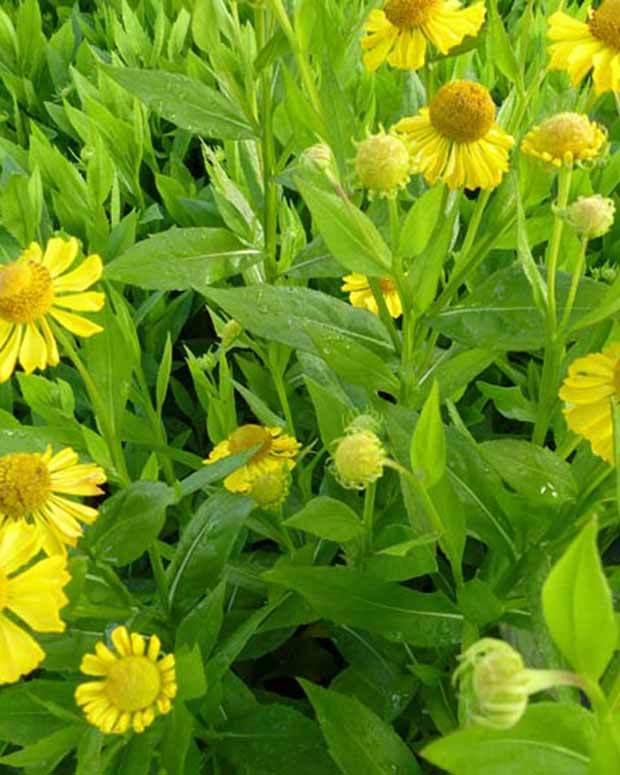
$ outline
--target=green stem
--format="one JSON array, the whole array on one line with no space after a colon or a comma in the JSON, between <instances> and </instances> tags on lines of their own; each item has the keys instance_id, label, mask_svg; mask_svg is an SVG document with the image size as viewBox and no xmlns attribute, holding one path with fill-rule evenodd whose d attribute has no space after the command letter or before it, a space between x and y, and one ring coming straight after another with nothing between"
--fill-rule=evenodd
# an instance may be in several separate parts
<instances>
[{"instance_id":1,"label":"green stem","mask_svg":"<svg viewBox=\"0 0 620 775\"><path fill-rule=\"evenodd\" d=\"M574 269L568 296L560 325L560 330L563 335L567 331L571 314L578 289L583 274L585 263L588 243L588 239L584 237L581 242L581 249Z\"/></svg>"},{"instance_id":2,"label":"green stem","mask_svg":"<svg viewBox=\"0 0 620 775\"><path fill-rule=\"evenodd\" d=\"M376 278L368 277L369 284L379 311L379 317L388 331L397 354L401 351L402 346L400 338L393 319L389 311L379 282Z\"/></svg>"},{"instance_id":3,"label":"green stem","mask_svg":"<svg viewBox=\"0 0 620 775\"><path fill-rule=\"evenodd\" d=\"M366 488L364 496L363 522L365 527L365 555L371 554L373 550L374 508L375 504L376 484L371 482Z\"/></svg>"},{"instance_id":4,"label":"green stem","mask_svg":"<svg viewBox=\"0 0 620 775\"><path fill-rule=\"evenodd\" d=\"M463 244L459 253L459 256L467 257L471 250L475 242L484 213L492 192L491 190L485 190L479 196L473 211L468 227ZM457 257L457 264L460 263Z\"/></svg>"},{"instance_id":5,"label":"green stem","mask_svg":"<svg viewBox=\"0 0 620 775\"><path fill-rule=\"evenodd\" d=\"M554 218L554 225L547 260L547 276L548 296L547 325L550 332L555 333L557 326L556 276L560 245L564 227L564 220L561 213L567 206L572 176L572 166L563 166L560 171L558 183L558 196Z\"/></svg>"},{"instance_id":6,"label":"green stem","mask_svg":"<svg viewBox=\"0 0 620 775\"><path fill-rule=\"evenodd\" d=\"M283 374L276 368L272 373L280 404L284 414L287 425L287 430L295 437L295 426L283 378Z\"/></svg>"}]
</instances>

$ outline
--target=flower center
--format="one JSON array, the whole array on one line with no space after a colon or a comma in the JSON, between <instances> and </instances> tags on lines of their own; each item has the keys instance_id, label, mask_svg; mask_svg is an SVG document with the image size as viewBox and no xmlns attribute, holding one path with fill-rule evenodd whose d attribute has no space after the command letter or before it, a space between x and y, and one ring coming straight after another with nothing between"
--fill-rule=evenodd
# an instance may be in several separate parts
<instances>
[{"instance_id":1,"label":"flower center","mask_svg":"<svg viewBox=\"0 0 620 775\"><path fill-rule=\"evenodd\" d=\"M109 700L119 711L132 712L145 709L151 706L159 696L161 689L161 679L159 670L155 663L143 656L129 656L121 659L112 665L105 682L105 691Z\"/></svg>"},{"instance_id":2,"label":"flower center","mask_svg":"<svg viewBox=\"0 0 620 775\"><path fill-rule=\"evenodd\" d=\"M495 105L487 89L479 84L471 81L456 81L442 86L431 102L429 110L431 123L436 130L445 137L457 143L464 143L473 142L484 137L494 124L495 118Z\"/></svg>"},{"instance_id":3,"label":"flower center","mask_svg":"<svg viewBox=\"0 0 620 775\"><path fill-rule=\"evenodd\" d=\"M251 457L251 462L257 462L268 455L272 446L272 439L271 435L267 429L261 426L254 424L246 424L236 429L229 438L229 447L232 455L238 454L259 444L261 445L255 454Z\"/></svg>"},{"instance_id":4,"label":"flower center","mask_svg":"<svg viewBox=\"0 0 620 775\"><path fill-rule=\"evenodd\" d=\"M287 469L282 465L278 470L270 471L261 475L252 481L251 491L250 494L259 506L267 508L279 505L287 497L289 486Z\"/></svg>"},{"instance_id":5,"label":"flower center","mask_svg":"<svg viewBox=\"0 0 620 775\"><path fill-rule=\"evenodd\" d=\"M51 493L51 483L49 471L39 454L27 453L13 453L0 458L0 513L15 519L21 518L43 506Z\"/></svg>"},{"instance_id":6,"label":"flower center","mask_svg":"<svg viewBox=\"0 0 620 775\"><path fill-rule=\"evenodd\" d=\"M48 310L53 300L54 295L52 279L48 269L36 261L29 260L15 262L0 268L0 318L12 323L27 323L41 318Z\"/></svg>"},{"instance_id":7,"label":"flower center","mask_svg":"<svg viewBox=\"0 0 620 775\"><path fill-rule=\"evenodd\" d=\"M576 113L566 112L551 117L540 125L539 142L540 150L548 153L555 158L564 158L567 153L577 156L595 143L596 126L591 123L586 115Z\"/></svg>"},{"instance_id":8,"label":"flower center","mask_svg":"<svg viewBox=\"0 0 620 775\"><path fill-rule=\"evenodd\" d=\"M380 278L379 283L380 288L383 294L386 295L393 292L396 286L392 279L383 277L384 278Z\"/></svg>"},{"instance_id":9,"label":"flower center","mask_svg":"<svg viewBox=\"0 0 620 775\"><path fill-rule=\"evenodd\" d=\"M388 20L395 26L402 29L405 28L418 27L426 22L433 8L438 4L439 0L388 0L384 8L384 12Z\"/></svg>"},{"instance_id":10,"label":"flower center","mask_svg":"<svg viewBox=\"0 0 620 775\"><path fill-rule=\"evenodd\" d=\"M615 50L620 52L620 0L604 0L600 7L593 12L589 22L589 26L591 34Z\"/></svg>"}]
</instances>

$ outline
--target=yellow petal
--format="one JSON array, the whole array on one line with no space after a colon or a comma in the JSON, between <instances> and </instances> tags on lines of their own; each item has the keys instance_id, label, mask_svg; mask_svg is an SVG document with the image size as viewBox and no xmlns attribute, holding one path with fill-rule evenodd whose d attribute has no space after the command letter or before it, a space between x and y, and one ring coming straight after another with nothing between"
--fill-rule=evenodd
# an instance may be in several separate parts
<instances>
[{"instance_id":1,"label":"yellow petal","mask_svg":"<svg viewBox=\"0 0 620 775\"><path fill-rule=\"evenodd\" d=\"M34 639L27 633L4 616L0 615L0 683L11 683L28 674L38 667L45 657L45 653Z\"/></svg>"},{"instance_id":2,"label":"yellow petal","mask_svg":"<svg viewBox=\"0 0 620 775\"><path fill-rule=\"evenodd\" d=\"M32 525L27 524L23 519L6 523L0 531L0 570L3 574L8 576L26 564L40 551L41 539L37 529Z\"/></svg>"},{"instance_id":3,"label":"yellow petal","mask_svg":"<svg viewBox=\"0 0 620 775\"><path fill-rule=\"evenodd\" d=\"M9 580L7 586L8 598L7 607L34 630L42 632L62 632L66 628L58 612L68 601L61 588L69 581L64 557L56 555L40 561L27 570Z\"/></svg>"},{"instance_id":4,"label":"yellow petal","mask_svg":"<svg viewBox=\"0 0 620 775\"><path fill-rule=\"evenodd\" d=\"M105 303L105 294L99 292L92 291L62 296L56 296L54 299L54 306L73 310L89 312L96 312L101 310Z\"/></svg>"},{"instance_id":5,"label":"yellow petal","mask_svg":"<svg viewBox=\"0 0 620 775\"><path fill-rule=\"evenodd\" d=\"M55 293L61 293L67 291L84 291L100 279L103 269L103 265L101 259L98 255L91 255L84 260L80 266L71 272L54 280L54 289Z\"/></svg>"},{"instance_id":6,"label":"yellow petal","mask_svg":"<svg viewBox=\"0 0 620 775\"><path fill-rule=\"evenodd\" d=\"M60 310L53 306L48 313L53 317L65 328L77 336L88 337L103 331L102 327L80 316Z\"/></svg>"},{"instance_id":7,"label":"yellow petal","mask_svg":"<svg viewBox=\"0 0 620 775\"><path fill-rule=\"evenodd\" d=\"M27 375L31 373L36 369L44 369L47 364L47 349L45 341L38 329L35 323L30 323L25 326L25 332L19 354L19 361Z\"/></svg>"},{"instance_id":8,"label":"yellow petal","mask_svg":"<svg viewBox=\"0 0 620 775\"><path fill-rule=\"evenodd\" d=\"M24 325L15 325L3 348L0 352L0 383L6 382L13 374L20 348Z\"/></svg>"},{"instance_id":9,"label":"yellow petal","mask_svg":"<svg viewBox=\"0 0 620 775\"><path fill-rule=\"evenodd\" d=\"M47 349L47 361L50 366L56 366L60 361L57 345L52 332L46 319L44 317L39 320Z\"/></svg>"},{"instance_id":10,"label":"yellow petal","mask_svg":"<svg viewBox=\"0 0 620 775\"><path fill-rule=\"evenodd\" d=\"M130 637L126 627L121 626L116 628L111 634L111 639L114 646L120 656L132 656L132 649Z\"/></svg>"},{"instance_id":11,"label":"yellow petal","mask_svg":"<svg viewBox=\"0 0 620 775\"><path fill-rule=\"evenodd\" d=\"M66 271L73 262L78 254L79 246L77 239L72 237L67 240L55 236L48 241L42 261L51 274L52 278L54 278Z\"/></svg>"}]
</instances>

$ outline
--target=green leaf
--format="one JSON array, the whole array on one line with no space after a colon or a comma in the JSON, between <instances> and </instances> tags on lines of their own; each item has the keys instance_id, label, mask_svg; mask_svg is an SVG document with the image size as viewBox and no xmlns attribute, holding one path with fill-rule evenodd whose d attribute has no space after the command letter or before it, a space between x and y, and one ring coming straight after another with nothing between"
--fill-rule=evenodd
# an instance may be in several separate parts
<instances>
[{"instance_id":1,"label":"green leaf","mask_svg":"<svg viewBox=\"0 0 620 775\"><path fill-rule=\"evenodd\" d=\"M314 708L332 757L345 775L387 775L387 773L398 773L402 775L416 775L421 772L413 754L393 729L356 698L343 695L331 690L321 688L307 681L299 680Z\"/></svg>"},{"instance_id":2,"label":"green leaf","mask_svg":"<svg viewBox=\"0 0 620 775\"><path fill-rule=\"evenodd\" d=\"M333 256L347 269L353 272L360 272L369 276L385 276L391 272L391 253L372 221L349 200L322 190L297 178L296 184L310 210L315 224Z\"/></svg>"},{"instance_id":3,"label":"green leaf","mask_svg":"<svg viewBox=\"0 0 620 775\"><path fill-rule=\"evenodd\" d=\"M45 737L39 739L34 743L23 748L19 751L0 757L0 764L18 768L37 766L43 772L51 772L54 768L70 751L76 747L84 729L83 725L75 726L66 726Z\"/></svg>"},{"instance_id":4,"label":"green leaf","mask_svg":"<svg viewBox=\"0 0 620 775\"><path fill-rule=\"evenodd\" d=\"M185 645L198 644L204 660L208 658L216 643L223 622L226 582L221 582L206 598L193 608L178 626L176 634L176 649Z\"/></svg>"},{"instance_id":5,"label":"green leaf","mask_svg":"<svg viewBox=\"0 0 620 775\"><path fill-rule=\"evenodd\" d=\"M341 337L343 341L356 342L384 356L393 350L389 336L378 318L364 310L358 309L325 293L301 287L263 286L226 289L209 288L204 293L208 300L218 305L246 329L258 336L318 355L317 347L305 328L308 323L313 324L313 333L323 330L329 336Z\"/></svg>"},{"instance_id":6,"label":"green leaf","mask_svg":"<svg viewBox=\"0 0 620 775\"><path fill-rule=\"evenodd\" d=\"M128 91L140 99L154 112L178 126L195 134L207 137L236 140L252 139L255 135L255 131L236 105L216 90L195 79L183 75L157 70L143 70L131 68L121 68L99 65L106 74Z\"/></svg>"},{"instance_id":7,"label":"green leaf","mask_svg":"<svg viewBox=\"0 0 620 775\"><path fill-rule=\"evenodd\" d=\"M594 720L591 713L576 704L538 703L529 708L519 723L512 728L504 731L493 730L482 727L460 730L432 743L422 750L422 756L437 767L453 775L484 775L489 774L531 775L540 773L546 775L587 775L591 748L594 741Z\"/></svg>"},{"instance_id":8,"label":"green leaf","mask_svg":"<svg viewBox=\"0 0 620 775\"><path fill-rule=\"evenodd\" d=\"M265 580L281 585L298 592L323 616L339 624L377 632L387 639L432 648L460 642L463 623L462 616L442 593L421 593L393 583L379 583L377 578L352 569L339 567L321 567L313 568L280 566L262 575Z\"/></svg>"},{"instance_id":9,"label":"green leaf","mask_svg":"<svg viewBox=\"0 0 620 775\"><path fill-rule=\"evenodd\" d=\"M240 530L254 505L251 499L225 492L218 492L203 504L183 531L175 553L167 571L170 585L170 599L194 599L200 596L204 590L216 584L230 556Z\"/></svg>"},{"instance_id":10,"label":"green leaf","mask_svg":"<svg viewBox=\"0 0 620 775\"><path fill-rule=\"evenodd\" d=\"M169 331L168 332L164 349L159 366L156 381L156 409L158 414L161 414L167 391L172 367L172 343Z\"/></svg>"},{"instance_id":11,"label":"green leaf","mask_svg":"<svg viewBox=\"0 0 620 775\"><path fill-rule=\"evenodd\" d=\"M74 687L67 682L46 680L33 680L28 682L0 688L0 740L23 746L29 745L67 725L66 719L56 717L49 712L41 701L48 703L52 702L60 706L72 707Z\"/></svg>"},{"instance_id":12,"label":"green leaf","mask_svg":"<svg viewBox=\"0 0 620 775\"><path fill-rule=\"evenodd\" d=\"M602 675L616 649L618 638L618 630L614 614L611 592L604 574L597 546L598 525L596 519L592 519L583 529L552 569L543 587L542 598L545 619L554 641L575 671L595 681Z\"/></svg>"},{"instance_id":13,"label":"green leaf","mask_svg":"<svg viewBox=\"0 0 620 775\"><path fill-rule=\"evenodd\" d=\"M153 753L153 745L147 733L133 736L122 749L121 754L116 765L116 771L117 775L149 775L151 768L151 761Z\"/></svg>"},{"instance_id":14,"label":"green leaf","mask_svg":"<svg viewBox=\"0 0 620 775\"><path fill-rule=\"evenodd\" d=\"M290 528L299 529L311 534L331 541L342 542L353 540L362 536L364 532L364 528L358 515L349 507L342 502L329 497L316 497L311 500L298 512L286 520L284 524Z\"/></svg>"},{"instance_id":15,"label":"green leaf","mask_svg":"<svg viewBox=\"0 0 620 775\"><path fill-rule=\"evenodd\" d=\"M443 201L444 189L442 185L437 185L427 191L420 197L416 201L408 212L403 224L400 236L399 252L404 256L413 257L420 255L426 248L440 218L441 206Z\"/></svg>"},{"instance_id":16,"label":"green leaf","mask_svg":"<svg viewBox=\"0 0 620 775\"><path fill-rule=\"evenodd\" d=\"M181 498L186 497L198 491L207 487L208 485L223 479L238 468L245 464L253 455L256 451L256 446L237 455L232 455L204 466L181 481L179 486Z\"/></svg>"},{"instance_id":17,"label":"green leaf","mask_svg":"<svg viewBox=\"0 0 620 775\"><path fill-rule=\"evenodd\" d=\"M292 708L278 704L260 705L245 716L227 723L220 731L223 737L215 744L215 751L233 768L236 775L275 775L286 772L293 772L299 775L337 775L338 769L330 758L319 729L316 723Z\"/></svg>"},{"instance_id":18,"label":"green leaf","mask_svg":"<svg viewBox=\"0 0 620 775\"><path fill-rule=\"evenodd\" d=\"M423 472L422 483L425 488L429 489L439 482L443 476L446 469L446 448L445 437L440 408L439 384L435 381L422 410L412 438L411 447L411 467L414 472Z\"/></svg>"},{"instance_id":19,"label":"green leaf","mask_svg":"<svg viewBox=\"0 0 620 775\"><path fill-rule=\"evenodd\" d=\"M100 559L121 567L135 561L148 549L158 536L165 522L166 509L174 500L173 490L160 482L137 481L106 500L103 504L97 521L89 530L88 539L93 551Z\"/></svg>"},{"instance_id":20,"label":"green leaf","mask_svg":"<svg viewBox=\"0 0 620 775\"><path fill-rule=\"evenodd\" d=\"M107 266L105 272L106 279L131 284L148 290L177 291L192 289L200 290L245 270L260 260L261 254L259 250L245 246L228 230L220 228L174 228L152 236L134 245Z\"/></svg>"},{"instance_id":21,"label":"green leaf","mask_svg":"<svg viewBox=\"0 0 620 775\"><path fill-rule=\"evenodd\" d=\"M203 657L199 645L195 642L192 646L184 645L175 650L175 667L178 685L178 700L184 700L197 699L203 697L207 691L207 687L203 664Z\"/></svg>"},{"instance_id":22,"label":"green leaf","mask_svg":"<svg viewBox=\"0 0 620 775\"><path fill-rule=\"evenodd\" d=\"M77 749L77 767L75 771L75 775L99 775L101 772L101 756L104 736L98 729L90 727L85 731L80 740Z\"/></svg>"}]
</instances>

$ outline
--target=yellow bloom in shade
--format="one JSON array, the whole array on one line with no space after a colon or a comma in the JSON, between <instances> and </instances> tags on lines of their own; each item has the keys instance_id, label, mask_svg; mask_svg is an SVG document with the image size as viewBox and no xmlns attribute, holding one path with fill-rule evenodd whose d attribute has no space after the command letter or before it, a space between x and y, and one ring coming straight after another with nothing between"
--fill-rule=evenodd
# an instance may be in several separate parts
<instances>
[{"instance_id":1,"label":"yellow bloom in shade","mask_svg":"<svg viewBox=\"0 0 620 775\"><path fill-rule=\"evenodd\" d=\"M563 112L550 117L529 131L523 139L521 147L524 154L554 166L571 165L575 162L592 160L601 155L607 144L607 134L605 129L597 123L590 120L587 115L570 112Z\"/></svg>"},{"instance_id":2,"label":"yellow bloom in shade","mask_svg":"<svg viewBox=\"0 0 620 775\"><path fill-rule=\"evenodd\" d=\"M378 307L367 277L359 273L353 273L343 277L342 291L349 294L350 303L354 306L366 309L377 315L379 314ZM398 318L402 313L401 301L394 282L389 278L380 278L378 282L385 300L388 311L393 318Z\"/></svg>"},{"instance_id":3,"label":"yellow bloom in shade","mask_svg":"<svg viewBox=\"0 0 620 775\"><path fill-rule=\"evenodd\" d=\"M576 87L592 70L595 92L599 94L611 91L620 92L620 0L604 0L596 10L590 10L588 22L580 21L561 11L555 13L550 17L548 36L552 43L549 49L551 56L550 69L566 71L570 77L572 82Z\"/></svg>"},{"instance_id":4,"label":"yellow bloom in shade","mask_svg":"<svg viewBox=\"0 0 620 775\"><path fill-rule=\"evenodd\" d=\"M107 480L102 469L92 463L78 464L78 454L68 447L54 455L50 446L45 453L13 453L0 457L0 527L7 522L33 523L40 534L43 548L49 555L66 553L66 546L75 546L83 532L81 523L91 524L99 516L96 509L65 497L65 495L84 496L95 496L103 493L99 486Z\"/></svg>"},{"instance_id":5,"label":"yellow bloom in shade","mask_svg":"<svg viewBox=\"0 0 620 775\"><path fill-rule=\"evenodd\" d=\"M214 448L204 462L208 465L227 457L239 454L258 445L261 445L248 462L226 477L223 484L228 491L251 495L254 480L266 473L279 471L281 466L285 466L289 471L294 468L296 456L301 446L297 440L283 433L280 427L266 427L255 424L247 424L237 428L229 437Z\"/></svg>"},{"instance_id":6,"label":"yellow bloom in shade","mask_svg":"<svg viewBox=\"0 0 620 775\"><path fill-rule=\"evenodd\" d=\"M153 723L157 713L166 714L171 710L171 701L177 694L175 659L173 654L162 656L160 652L161 645L158 636L152 635L148 641L141 635L128 632L125 626L115 628L111 634L112 650L100 641L95 645L95 654L87 654L82 658L81 671L86 675L102 679L83 683L77 689L75 695L76 702L82 707L88 722L107 734L123 734L131 727L138 734Z\"/></svg>"},{"instance_id":7,"label":"yellow bloom in shade","mask_svg":"<svg viewBox=\"0 0 620 775\"><path fill-rule=\"evenodd\" d=\"M367 35L362 41L364 65L368 71L373 72L385 61L395 68L417 70L423 66L426 60L426 49L429 42L444 55L461 43L465 37L477 35L484 21L486 12L484 2L478 2L464 8L458 0L387 0L382 10L375 9L371 12L365 25Z\"/></svg>"},{"instance_id":8,"label":"yellow bloom in shade","mask_svg":"<svg viewBox=\"0 0 620 775\"><path fill-rule=\"evenodd\" d=\"M451 189L491 189L497 187L509 166L509 151L515 140L495 123L496 107L487 88L475 82L459 80L447 84L440 88L428 107L422 109L417 116L404 118L393 127L407 139L412 159L413 170L422 174L430 185L441 179Z\"/></svg>"},{"instance_id":9,"label":"yellow bloom in shade","mask_svg":"<svg viewBox=\"0 0 620 775\"><path fill-rule=\"evenodd\" d=\"M105 301L104 293L85 290L100 279L102 272L102 262L98 255L89 256L75 269L68 271L78 255L79 245L75 237L67 240L56 237L49 240L44 253L38 243L32 243L14 262L0 266L0 383L9 380L18 361L26 373L59 364L59 356L56 342L49 323L50 318L75 335L88 337L101 331L101 327L74 312L93 312L101 310Z\"/></svg>"},{"instance_id":10,"label":"yellow bloom in shade","mask_svg":"<svg viewBox=\"0 0 620 775\"><path fill-rule=\"evenodd\" d=\"M27 564L36 557L41 547L40 535L34 527L21 522L12 522L0 527L0 684L15 682L38 667L45 657L45 653L33 637L13 620L15 616L35 632L62 632L65 628L64 622L60 619L59 612L68 602L62 588L71 580L66 570L66 557L59 555L43 559L20 571Z\"/></svg>"},{"instance_id":11,"label":"yellow bloom in shade","mask_svg":"<svg viewBox=\"0 0 620 775\"><path fill-rule=\"evenodd\" d=\"M559 393L560 398L567 403L563 412L570 429L590 441L593 452L611 464L614 460L613 439L613 422L611 401L620 396L620 342L609 345L602 353L592 354L576 359L571 365Z\"/></svg>"}]
</instances>

